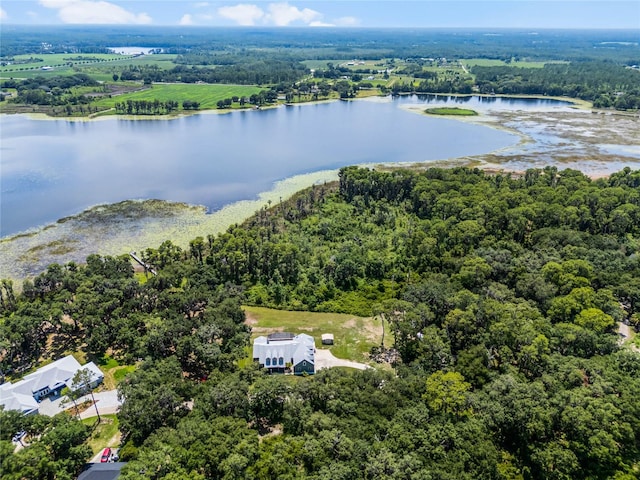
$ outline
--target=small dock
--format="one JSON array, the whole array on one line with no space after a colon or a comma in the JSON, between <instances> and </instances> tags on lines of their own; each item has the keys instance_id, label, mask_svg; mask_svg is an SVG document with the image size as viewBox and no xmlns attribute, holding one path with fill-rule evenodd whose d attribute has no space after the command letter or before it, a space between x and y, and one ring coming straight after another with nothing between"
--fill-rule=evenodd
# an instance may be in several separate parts
<instances>
[{"instance_id":1,"label":"small dock","mask_svg":"<svg viewBox=\"0 0 640 480\"><path fill-rule=\"evenodd\" d=\"M155 276L157 275L157 271L150 265L144 262L141 258L136 255L136 252L131 251L133 252L130 252L130 256L147 271L148 271Z\"/></svg>"}]
</instances>

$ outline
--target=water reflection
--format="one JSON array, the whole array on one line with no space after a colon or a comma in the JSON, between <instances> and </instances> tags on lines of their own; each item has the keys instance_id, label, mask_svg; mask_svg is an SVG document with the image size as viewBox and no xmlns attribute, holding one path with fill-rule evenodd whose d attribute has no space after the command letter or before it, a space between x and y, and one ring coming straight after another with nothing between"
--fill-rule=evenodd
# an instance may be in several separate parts
<instances>
[{"instance_id":1,"label":"water reflection","mask_svg":"<svg viewBox=\"0 0 640 480\"><path fill-rule=\"evenodd\" d=\"M273 182L295 175L353 164L385 162L421 162L486 153L516 143L517 137L508 133L453 120L409 114L398 106L407 104L464 103L471 108L485 104L497 105L501 108L536 108L543 102L518 99L438 96L403 96L390 102L337 102L217 115L203 114L169 120L138 120L112 119L94 122L77 122L64 120L36 121L20 116L1 116L0 121L2 146L1 167L2 191L0 235L5 236L67 216L99 203L112 203L127 199L154 198L205 205L212 211L239 200L254 198L259 193L270 189Z\"/></svg>"}]
</instances>

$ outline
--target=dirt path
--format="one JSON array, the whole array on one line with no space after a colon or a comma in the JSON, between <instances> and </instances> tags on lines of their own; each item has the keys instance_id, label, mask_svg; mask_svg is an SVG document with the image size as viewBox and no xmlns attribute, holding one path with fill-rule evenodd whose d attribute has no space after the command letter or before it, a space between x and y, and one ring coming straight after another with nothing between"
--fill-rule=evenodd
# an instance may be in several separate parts
<instances>
[{"instance_id":1,"label":"dirt path","mask_svg":"<svg viewBox=\"0 0 640 480\"><path fill-rule=\"evenodd\" d=\"M618 336L619 334L618 345L622 345L633 337L633 332L631 327L621 322L618 322ZM629 344L631 350L640 353L640 349L634 344Z\"/></svg>"},{"instance_id":2,"label":"dirt path","mask_svg":"<svg viewBox=\"0 0 640 480\"><path fill-rule=\"evenodd\" d=\"M334 367L346 367L364 370L371 367L365 364L336 358L330 350L322 349L317 349L315 353L316 369L317 370Z\"/></svg>"}]
</instances>

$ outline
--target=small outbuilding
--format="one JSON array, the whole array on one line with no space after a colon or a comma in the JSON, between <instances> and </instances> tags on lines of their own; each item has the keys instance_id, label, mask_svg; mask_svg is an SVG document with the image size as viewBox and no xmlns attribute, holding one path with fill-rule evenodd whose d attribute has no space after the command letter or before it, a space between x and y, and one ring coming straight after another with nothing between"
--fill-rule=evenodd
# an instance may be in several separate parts
<instances>
[{"instance_id":1,"label":"small outbuilding","mask_svg":"<svg viewBox=\"0 0 640 480\"><path fill-rule=\"evenodd\" d=\"M323 345L333 345L334 343L334 335L329 333L326 333L321 335L321 341Z\"/></svg>"}]
</instances>

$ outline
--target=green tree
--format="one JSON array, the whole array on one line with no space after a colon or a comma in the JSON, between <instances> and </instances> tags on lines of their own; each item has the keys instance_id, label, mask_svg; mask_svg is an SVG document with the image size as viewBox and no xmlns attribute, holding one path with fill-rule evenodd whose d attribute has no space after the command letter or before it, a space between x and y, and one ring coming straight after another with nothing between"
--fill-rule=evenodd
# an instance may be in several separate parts
<instances>
[{"instance_id":1,"label":"green tree","mask_svg":"<svg viewBox=\"0 0 640 480\"><path fill-rule=\"evenodd\" d=\"M438 413L444 413L449 415L462 416L467 415L471 412L468 404L467 393L470 389L472 385L465 381L463 376L457 372L445 372L439 371L430 375L426 381L426 389L423 397L430 409Z\"/></svg>"}]
</instances>

